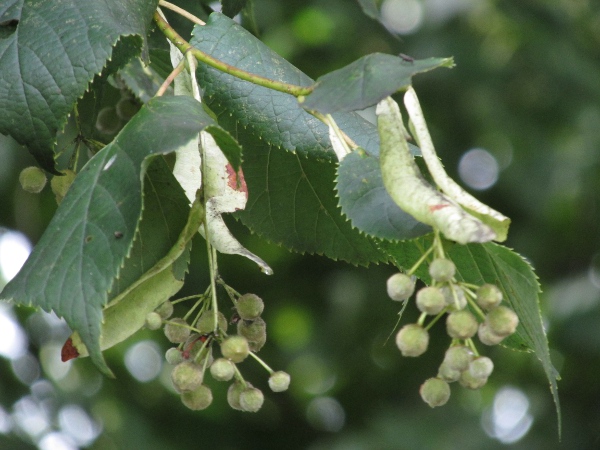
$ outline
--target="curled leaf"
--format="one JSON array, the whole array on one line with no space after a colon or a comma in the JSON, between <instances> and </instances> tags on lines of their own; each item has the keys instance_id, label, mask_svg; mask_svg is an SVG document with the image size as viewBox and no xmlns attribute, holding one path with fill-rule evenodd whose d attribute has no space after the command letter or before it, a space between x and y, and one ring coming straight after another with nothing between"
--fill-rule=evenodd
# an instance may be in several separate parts
<instances>
[{"instance_id":1,"label":"curled leaf","mask_svg":"<svg viewBox=\"0 0 600 450\"><path fill-rule=\"evenodd\" d=\"M205 170L204 195L206 199L206 229L211 243L218 252L229 254L237 254L245 257L255 262L265 274L273 274L272 270L265 261L242 246L231 233L222 218L221 214L234 212L245 208L248 196L247 187L241 169L236 173L227 160L212 136L207 133L201 133L201 140L205 158ZM205 229L201 228L200 232L205 236Z\"/></svg>"},{"instance_id":2,"label":"curled leaf","mask_svg":"<svg viewBox=\"0 0 600 450\"><path fill-rule=\"evenodd\" d=\"M447 175L436 153L415 91L411 86L407 90L403 100L414 127L417 140L421 149L422 155L435 182L444 193L492 228L496 234L495 240L501 242L506 240L510 219L481 202L466 191Z\"/></svg>"},{"instance_id":3,"label":"curled leaf","mask_svg":"<svg viewBox=\"0 0 600 450\"><path fill-rule=\"evenodd\" d=\"M477 242L481 243L489 241L496 237L495 232L488 226L462 209L455 201L437 190L424 179L415 163L408 146L404 132L401 114L398 105L389 96L377 105L378 126L381 144L380 149L380 163L383 182L386 189L398 206L420 221L439 229L447 238L463 244L471 242Z\"/></svg>"}]
</instances>

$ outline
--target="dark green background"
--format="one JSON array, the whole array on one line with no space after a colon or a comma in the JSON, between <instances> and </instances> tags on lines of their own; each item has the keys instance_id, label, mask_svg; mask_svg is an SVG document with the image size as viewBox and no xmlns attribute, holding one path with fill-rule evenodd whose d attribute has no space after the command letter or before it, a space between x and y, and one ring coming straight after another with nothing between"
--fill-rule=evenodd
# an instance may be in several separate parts
<instances>
[{"instance_id":1,"label":"dark green background","mask_svg":"<svg viewBox=\"0 0 600 450\"><path fill-rule=\"evenodd\" d=\"M59 403L78 403L101 416L102 406L111 405L122 420L107 428L91 448L193 449L198 448L235 449L305 448L322 449L468 449L491 448L538 449L592 449L600 447L600 392L597 374L600 367L600 290L588 281L600 248L600 6L585 0L445 2L465 6L436 22L426 6L424 24L416 33L398 38L389 35L379 23L365 16L353 0L254 0L255 24L247 24L269 45L313 78L338 68L370 52L403 53L418 58L454 56L457 67L420 75L414 80L439 153L454 178L459 157L470 148L481 147L500 157L511 152L512 159L493 188L476 196L513 219L507 245L527 257L537 269L544 291L540 299L554 361L563 378L559 383L563 420L563 444L558 443L555 411L544 374L534 356L494 348L486 353L493 358L497 369L482 392L474 394L454 385L449 404L433 411L419 399L418 386L434 373L447 343L443 327L435 327L431 350L419 359L403 359L393 344L381 345L395 324L397 306L386 298L384 282L394 268L379 266L359 269L318 256L296 255L263 242L230 220L234 233L274 268L275 276L265 277L250 263L238 257L221 257L221 275L239 292L255 292L265 300L269 340L260 354L273 368L292 372L294 385L288 394L268 393L265 372L249 361L241 365L245 375L266 393L267 402L259 414L239 413L226 406L224 385L212 383L215 401L209 409L200 413L188 412L157 380L143 385L133 380L122 364L122 356L133 341L151 336L167 349L162 333L143 333L105 354L118 380L104 379L100 392L87 397L82 389L72 391L58 385ZM39 197L22 192L16 179L21 168L34 163L27 152L3 139L0 156L10 170L0 171L0 225L24 231L33 241L39 238L56 206L48 187ZM517 444L505 445L487 436L481 425L481 415L490 408L497 390L508 384L526 393L534 420L531 430ZM323 431L306 420L307 404L319 395L335 397L346 411L345 426L338 432ZM13 377L8 360L0 359L0 403L7 409L29 390ZM197 251L183 295L205 290L207 279L202 251ZM98 376L88 360L76 362L86 385ZM0 437L1 448L30 448L14 434ZM201 16L198 2L178 1ZM404 321L415 319L415 308L409 307ZM318 394L318 386L331 385Z\"/></svg>"}]
</instances>

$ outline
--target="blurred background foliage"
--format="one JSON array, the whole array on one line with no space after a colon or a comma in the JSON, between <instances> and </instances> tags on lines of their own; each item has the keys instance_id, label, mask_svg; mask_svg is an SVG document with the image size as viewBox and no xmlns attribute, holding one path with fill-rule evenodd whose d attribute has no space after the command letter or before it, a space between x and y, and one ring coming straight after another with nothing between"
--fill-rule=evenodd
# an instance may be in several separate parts
<instances>
[{"instance_id":1,"label":"blurred background foliage","mask_svg":"<svg viewBox=\"0 0 600 450\"><path fill-rule=\"evenodd\" d=\"M448 341L441 326L434 327L431 349L420 359L403 359L392 343L384 344L396 321L397 307L385 294L385 282L393 267L357 268L316 256L291 254L257 238L231 219L234 233L274 268L276 274L267 278L242 257L221 257L222 277L240 292L255 292L265 300L269 340L260 355L274 368L291 372L293 382L288 394L268 393L266 372L250 360L241 365L245 376L266 393L267 401L259 414L233 412L225 401L225 384L211 383L215 400L208 410L194 413L184 408L172 390L162 355L169 346L160 332L142 332L105 354L118 379L105 379L85 360L62 364L58 353L69 331L54 317L0 304L0 447L4 449L129 449L275 449L284 448L335 449L594 449L600 447L600 327L600 3L590 0L387 0L380 2L381 20L366 17L356 0L254 0L240 20L264 42L314 78L372 52L403 53L416 58L454 56L457 68L420 75L415 81L436 145L449 173L474 190L480 199L513 218L507 245L527 257L537 269L544 291L540 299L554 362L563 377L558 386L562 403L563 439L559 444L555 410L543 372L535 357L498 348L484 349L497 366L489 382L481 391L472 392L453 385L449 404L433 411L419 399L418 387L427 378L434 375ZM28 194L18 186L18 173L34 159L6 137L0 137L0 224L4 237L17 230L35 244L56 207L48 187L39 195ZM181 296L204 291L208 281L202 242L198 241L189 277ZM18 260L18 250L0 238L0 260ZM203 17L208 2L180 0L176 3ZM185 35L192 27L168 15ZM403 321L416 320L415 307L409 307Z\"/></svg>"}]
</instances>

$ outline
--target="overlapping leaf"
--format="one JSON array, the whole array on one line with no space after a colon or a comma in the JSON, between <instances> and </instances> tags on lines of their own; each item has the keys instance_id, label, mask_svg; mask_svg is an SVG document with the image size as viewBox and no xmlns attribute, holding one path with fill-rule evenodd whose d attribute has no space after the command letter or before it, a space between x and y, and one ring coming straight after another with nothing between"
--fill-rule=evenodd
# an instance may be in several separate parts
<instances>
[{"instance_id":1,"label":"overlapping leaf","mask_svg":"<svg viewBox=\"0 0 600 450\"><path fill-rule=\"evenodd\" d=\"M218 116L225 114L235 119L235 130L229 129L233 134L251 134L276 147L320 159L334 160L335 156L330 146L327 127L300 107L295 97L247 82L199 63L198 71L199 81L204 90L204 99ZM212 13L206 26L196 26L190 44L227 63L247 71L276 80L303 86L310 86L313 80L271 50L242 27L222 14ZM377 128L356 114L341 114L335 116L337 123L366 151L376 153L378 148Z\"/></svg>"},{"instance_id":2,"label":"overlapping leaf","mask_svg":"<svg viewBox=\"0 0 600 450\"><path fill-rule=\"evenodd\" d=\"M269 240L300 252L323 254L331 258L364 265L373 262L385 261L386 257L369 238L358 233L339 212L336 199L332 194L334 190L335 167L331 164L283 151L272 146L241 139L245 150L244 173L249 192L249 199L245 210L237 213L244 223L257 232L269 237Z\"/></svg>"},{"instance_id":3,"label":"overlapping leaf","mask_svg":"<svg viewBox=\"0 0 600 450\"><path fill-rule=\"evenodd\" d=\"M317 80L315 89L306 98L302 105L306 110L315 110L325 114L337 112L345 112L365 109L398 91L409 86L414 75L440 67L453 67L453 58L430 58L422 60L408 60L389 54L374 53L365 56L347 66L322 76Z\"/></svg>"},{"instance_id":4,"label":"overlapping leaf","mask_svg":"<svg viewBox=\"0 0 600 450\"><path fill-rule=\"evenodd\" d=\"M170 152L189 141L202 129L209 131L216 128L214 122L204 111L200 103L190 98L183 96L153 99L126 125L114 141L93 157L78 175L43 236L20 272L5 288L0 297L21 304L35 305L47 310L52 310L65 318L72 329L78 331L96 365L107 370L99 348L100 325L102 318L102 307L108 302L108 295L125 257L130 250L142 211L142 183L150 156Z\"/></svg>"},{"instance_id":5,"label":"overlapping leaf","mask_svg":"<svg viewBox=\"0 0 600 450\"><path fill-rule=\"evenodd\" d=\"M398 207L384 187L378 158L359 149L344 158L339 166L336 186L340 201L340 206L343 212L351 221L352 225L369 235L380 239L397 240L411 239L430 232L431 228L418 221Z\"/></svg>"},{"instance_id":6,"label":"overlapping leaf","mask_svg":"<svg viewBox=\"0 0 600 450\"><path fill-rule=\"evenodd\" d=\"M222 8L222 12L227 16L232 18L240 12L245 6L248 0L221 0Z\"/></svg>"},{"instance_id":7,"label":"overlapping leaf","mask_svg":"<svg viewBox=\"0 0 600 450\"><path fill-rule=\"evenodd\" d=\"M144 210L132 248L108 296L108 305L102 310L103 320L99 342L101 351L107 349L129 337L143 326L146 314L173 295L182 287L189 260L189 242L193 234L185 231L190 211L188 200L163 158L153 158L146 174L144 185ZM62 355L63 361L89 354L78 332L74 332L63 347ZM193 226L193 230L197 230L199 221L197 219Z\"/></svg>"},{"instance_id":8,"label":"overlapping leaf","mask_svg":"<svg viewBox=\"0 0 600 450\"><path fill-rule=\"evenodd\" d=\"M92 0L37 1L29 0L9 2L0 21L6 24L0 28L0 133L12 135L19 143L26 145L42 166L50 171L54 171L54 153L52 149L57 131L62 129L77 99L83 95L93 77L102 71L108 62L117 67L141 52L144 37L148 34L152 15L158 0L109 0L100 2Z\"/></svg>"},{"instance_id":9,"label":"overlapping leaf","mask_svg":"<svg viewBox=\"0 0 600 450\"><path fill-rule=\"evenodd\" d=\"M358 264L384 260L385 256L370 244L356 244L365 237L352 228L337 208L333 183L325 186L322 180L329 175L334 176L336 158L330 146L327 127L301 108L293 96L254 85L200 64L198 70L200 82L204 89L204 98L219 117L220 124L238 138L244 147L244 171L250 194L249 204L240 217L249 228L266 238L300 252L312 252ZM205 27L196 27L191 44L223 61L254 73L285 82L308 86L312 80L275 53L237 24L221 14L213 13ZM376 127L352 112L334 115L339 126L370 154L378 155L379 140ZM315 218L323 218L323 205L327 205L331 227L315 226ZM282 201L289 202L293 198L301 208L267 208ZM282 168L273 165L274 158L285 162ZM308 189L297 189L298 185L308 186ZM271 211L266 218L265 211Z\"/></svg>"}]
</instances>

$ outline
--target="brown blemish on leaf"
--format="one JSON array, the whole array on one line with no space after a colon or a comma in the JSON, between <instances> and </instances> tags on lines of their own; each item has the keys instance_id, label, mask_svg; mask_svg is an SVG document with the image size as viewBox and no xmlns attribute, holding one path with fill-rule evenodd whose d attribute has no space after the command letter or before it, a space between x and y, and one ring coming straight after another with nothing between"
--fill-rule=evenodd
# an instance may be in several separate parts
<instances>
[{"instance_id":1,"label":"brown blemish on leaf","mask_svg":"<svg viewBox=\"0 0 600 450\"><path fill-rule=\"evenodd\" d=\"M226 168L228 176L228 186L232 189L237 191L242 192L248 197L248 191L244 176L241 167L236 174L233 168L230 164L227 164Z\"/></svg>"},{"instance_id":2,"label":"brown blemish on leaf","mask_svg":"<svg viewBox=\"0 0 600 450\"><path fill-rule=\"evenodd\" d=\"M447 204L439 204L432 206L429 207L430 211L433 212L443 209L451 205Z\"/></svg>"},{"instance_id":3,"label":"brown blemish on leaf","mask_svg":"<svg viewBox=\"0 0 600 450\"><path fill-rule=\"evenodd\" d=\"M77 349L73 346L72 339L70 338L69 337L63 346L61 352L61 359L64 363L65 362L78 357L79 353Z\"/></svg>"}]
</instances>

